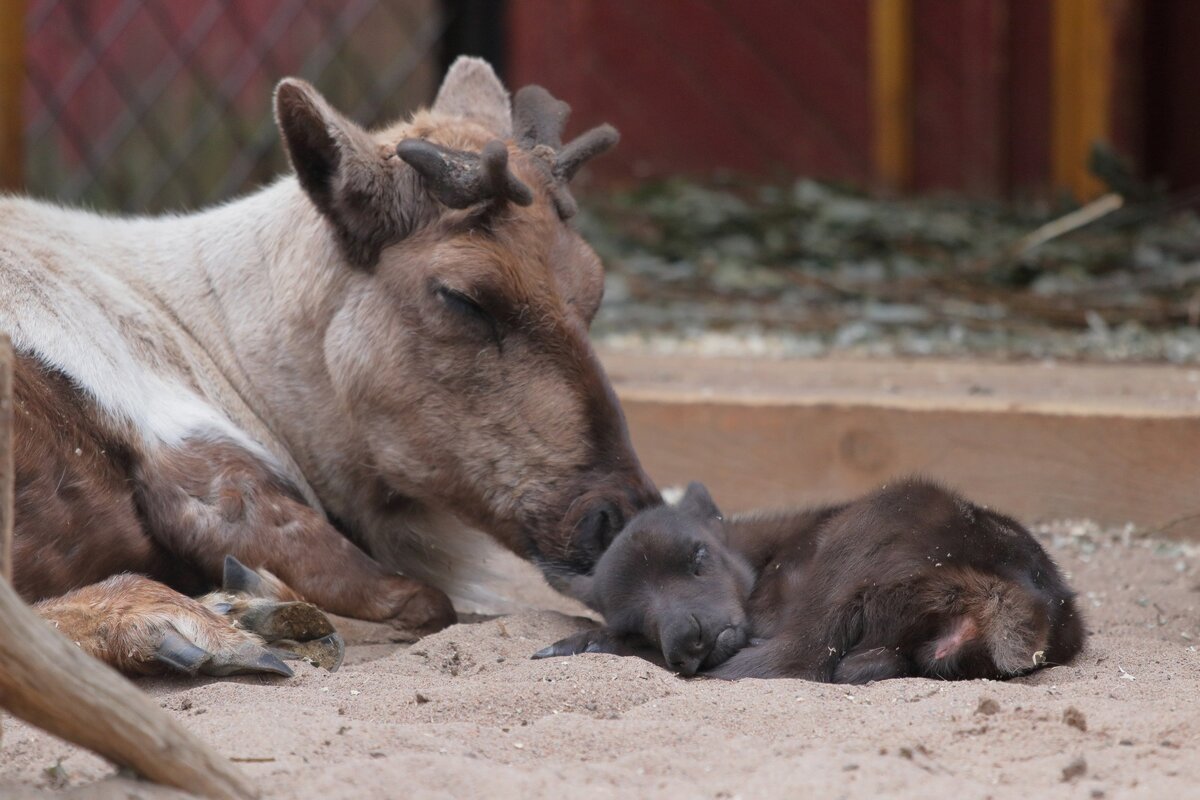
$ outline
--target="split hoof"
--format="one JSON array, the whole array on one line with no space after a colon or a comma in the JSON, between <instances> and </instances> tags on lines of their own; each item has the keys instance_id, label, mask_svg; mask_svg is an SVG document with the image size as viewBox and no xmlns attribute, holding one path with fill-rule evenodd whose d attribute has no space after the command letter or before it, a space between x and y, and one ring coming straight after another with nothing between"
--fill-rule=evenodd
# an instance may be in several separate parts
<instances>
[{"instance_id":1,"label":"split hoof","mask_svg":"<svg viewBox=\"0 0 1200 800\"><path fill-rule=\"evenodd\" d=\"M280 640L273 642L271 649L284 660L301 660L335 673L341 665L345 654L345 645L341 634L334 632L326 636L308 641Z\"/></svg>"},{"instance_id":2,"label":"split hoof","mask_svg":"<svg viewBox=\"0 0 1200 800\"><path fill-rule=\"evenodd\" d=\"M332 672L340 668L345 652L344 641L326 615L313 604L298 600L279 600L281 596L293 595L270 574L249 569L231 556L226 556L222 591L211 594L200 600L204 605L228 619L236 629L252 634L269 646L267 650L275 660L303 660Z\"/></svg>"}]
</instances>

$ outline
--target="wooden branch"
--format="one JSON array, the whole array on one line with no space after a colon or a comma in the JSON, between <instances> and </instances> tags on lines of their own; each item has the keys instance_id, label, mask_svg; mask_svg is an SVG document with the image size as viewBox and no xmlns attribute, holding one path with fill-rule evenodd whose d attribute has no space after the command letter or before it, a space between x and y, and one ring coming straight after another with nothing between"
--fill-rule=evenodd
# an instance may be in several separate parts
<instances>
[{"instance_id":1,"label":"wooden branch","mask_svg":"<svg viewBox=\"0 0 1200 800\"><path fill-rule=\"evenodd\" d=\"M1088 225L1097 220L1120 209L1125 204L1122 195L1115 193L1108 193L1088 203L1076 210L1042 225L1013 244L1008 250L1009 258L1018 258L1048 242Z\"/></svg>"},{"instance_id":2,"label":"wooden branch","mask_svg":"<svg viewBox=\"0 0 1200 800\"><path fill-rule=\"evenodd\" d=\"M7 579L0 579L0 706L16 716L69 741L85 747L153 781L205 797L232 800L257 797L257 793L235 767L187 731L117 673L87 655L53 629L24 604ZM6 577L10 568L13 504L12 392L13 356L7 337L0 334L0 545Z\"/></svg>"}]
</instances>

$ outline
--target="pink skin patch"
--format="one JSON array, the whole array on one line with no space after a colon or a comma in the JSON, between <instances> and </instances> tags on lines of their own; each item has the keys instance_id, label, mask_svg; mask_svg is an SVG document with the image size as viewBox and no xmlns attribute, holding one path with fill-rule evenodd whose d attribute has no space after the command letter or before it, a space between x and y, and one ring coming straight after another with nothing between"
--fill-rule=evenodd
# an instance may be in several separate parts
<instances>
[{"instance_id":1,"label":"pink skin patch","mask_svg":"<svg viewBox=\"0 0 1200 800\"><path fill-rule=\"evenodd\" d=\"M976 638L979 634L979 630L973 619L967 615L959 618L950 632L937 640L934 658L940 660L956 654L966 643Z\"/></svg>"}]
</instances>

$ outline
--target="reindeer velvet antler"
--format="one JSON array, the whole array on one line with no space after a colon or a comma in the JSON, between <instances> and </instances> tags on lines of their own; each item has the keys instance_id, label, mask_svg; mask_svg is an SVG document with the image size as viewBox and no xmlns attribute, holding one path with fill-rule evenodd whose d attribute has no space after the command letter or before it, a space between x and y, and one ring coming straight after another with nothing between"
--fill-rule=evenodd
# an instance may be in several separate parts
<instances>
[{"instance_id":1,"label":"reindeer velvet antler","mask_svg":"<svg viewBox=\"0 0 1200 800\"><path fill-rule=\"evenodd\" d=\"M550 167L553 178L551 196L560 217L566 219L577 213L577 204L566 186L584 163L613 147L619 141L619 133L610 125L600 125L584 133L564 146L560 137L570 113L569 105L555 98L541 86L531 85L518 90L513 101L513 130L519 146L544 158Z\"/></svg>"},{"instance_id":2,"label":"reindeer velvet antler","mask_svg":"<svg viewBox=\"0 0 1200 800\"><path fill-rule=\"evenodd\" d=\"M531 190L508 169L508 149L501 140L491 140L479 154L452 149L421 139L405 139L396 146L396 154L420 174L427 189L438 201L451 208L460 209L485 201L511 202L521 206L531 205L533 197ZM513 134L518 146L540 159L550 174L550 195L559 216L565 220L577 213L577 205L566 186L585 162L615 146L619 138L617 131L607 124L589 130L567 144L562 144L561 136L571 109L540 86L532 85L517 91L513 103Z\"/></svg>"},{"instance_id":3,"label":"reindeer velvet antler","mask_svg":"<svg viewBox=\"0 0 1200 800\"><path fill-rule=\"evenodd\" d=\"M520 206L529 206L533 199L531 189L508 170L508 149L501 140L491 140L479 154L444 147L422 139L405 139L396 146L397 155L416 170L422 177L426 188L442 203L450 208L461 209L486 200L511 201Z\"/></svg>"}]
</instances>

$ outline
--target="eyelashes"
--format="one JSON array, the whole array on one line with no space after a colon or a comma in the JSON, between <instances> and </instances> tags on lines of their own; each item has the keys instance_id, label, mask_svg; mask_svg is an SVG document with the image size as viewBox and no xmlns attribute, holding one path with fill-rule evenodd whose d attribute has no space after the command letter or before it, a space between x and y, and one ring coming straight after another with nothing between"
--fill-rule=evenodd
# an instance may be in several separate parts
<instances>
[{"instance_id":1,"label":"eyelashes","mask_svg":"<svg viewBox=\"0 0 1200 800\"><path fill-rule=\"evenodd\" d=\"M439 286L436 290L437 295L445 307L459 317L479 326L498 347L502 345L499 327L494 317L476 301L466 294L444 286Z\"/></svg>"}]
</instances>

